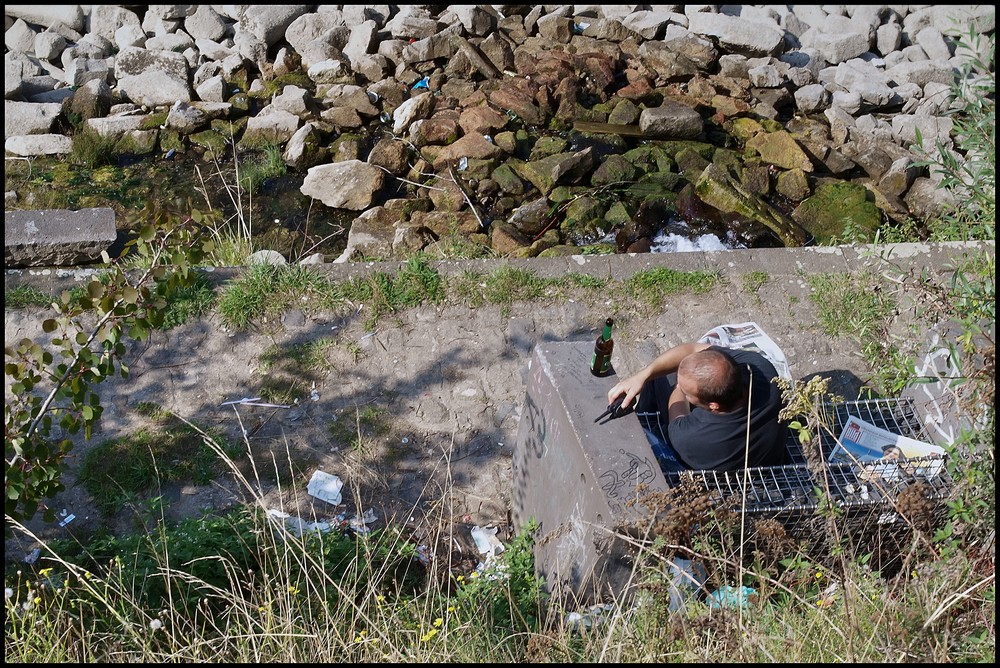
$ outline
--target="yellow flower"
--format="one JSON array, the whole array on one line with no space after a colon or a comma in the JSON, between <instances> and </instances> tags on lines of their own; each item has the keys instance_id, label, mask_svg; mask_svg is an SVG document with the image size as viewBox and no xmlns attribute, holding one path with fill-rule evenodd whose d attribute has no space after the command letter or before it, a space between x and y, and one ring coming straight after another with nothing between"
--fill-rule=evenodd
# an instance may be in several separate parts
<instances>
[{"instance_id":1,"label":"yellow flower","mask_svg":"<svg viewBox=\"0 0 1000 668\"><path fill-rule=\"evenodd\" d=\"M362 629L354 640L354 642L358 643L363 642L366 638L367 634L367 630L366 629Z\"/></svg>"},{"instance_id":2,"label":"yellow flower","mask_svg":"<svg viewBox=\"0 0 1000 668\"><path fill-rule=\"evenodd\" d=\"M457 582L461 583L464 582L465 579L463 575L458 575L456 579L457 581Z\"/></svg>"},{"instance_id":3,"label":"yellow flower","mask_svg":"<svg viewBox=\"0 0 1000 668\"><path fill-rule=\"evenodd\" d=\"M443 618L439 617L434 620L433 625L436 627L440 628L443 624Z\"/></svg>"},{"instance_id":4,"label":"yellow flower","mask_svg":"<svg viewBox=\"0 0 1000 668\"><path fill-rule=\"evenodd\" d=\"M383 595L378 595L376 598L377 602L381 603L385 601L385 596Z\"/></svg>"},{"instance_id":5,"label":"yellow flower","mask_svg":"<svg viewBox=\"0 0 1000 668\"><path fill-rule=\"evenodd\" d=\"M476 571L474 571L470 573L470 578L472 578L473 579L478 577L479 575L480 574Z\"/></svg>"},{"instance_id":6,"label":"yellow flower","mask_svg":"<svg viewBox=\"0 0 1000 668\"><path fill-rule=\"evenodd\" d=\"M40 576L46 576L51 573L52 573L53 569L53 568L49 567L48 568L44 568L39 571Z\"/></svg>"},{"instance_id":7,"label":"yellow flower","mask_svg":"<svg viewBox=\"0 0 1000 668\"><path fill-rule=\"evenodd\" d=\"M299 594L300 590L296 587L292 585L289 585L288 590L293 596Z\"/></svg>"},{"instance_id":8,"label":"yellow flower","mask_svg":"<svg viewBox=\"0 0 1000 668\"><path fill-rule=\"evenodd\" d=\"M438 629L432 627L427 633L422 636L421 641L423 642L427 642L439 633Z\"/></svg>"},{"instance_id":9,"label":"yellow flower","mask_svg":"<svg viewBox=\"0 0 1000 668\"><path fill-rule=\"evenodd\" d=\"M820 579L824 576L823 575L822 571L817 571L815 575L816 579Z\"/></svg>"},{"instance_id":10,"label":"yellow flower","mask_svg":"<svg viewBox=\"0 0 1000 668\"><path fill-rule=\"evenodd\" d=\"M451 613L452 613L456 610L455 606L449 606L448 608L448 612Z\"/></svg>"}]
</instances>

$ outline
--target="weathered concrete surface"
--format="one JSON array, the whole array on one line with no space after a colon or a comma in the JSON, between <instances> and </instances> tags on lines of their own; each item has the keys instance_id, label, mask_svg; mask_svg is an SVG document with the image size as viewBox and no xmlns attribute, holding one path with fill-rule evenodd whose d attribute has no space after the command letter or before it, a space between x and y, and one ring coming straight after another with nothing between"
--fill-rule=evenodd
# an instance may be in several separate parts
<instances>
[{"instance_id":1,"label":"weathered concrete surface","mask_svg":"<svg viewBox=\"0 0 1000 668\"><path fill-rule=\"evenodd\" d=\"M115 213L111 208L90 208L73 211L61 209L47 210L18 210L5 212L5 265L9 268L41 266L70 266L100 261L101 252L107 250L116 239Z\"/></svg>"},{"instance_id":2,"label":"weathered concrete surface","mask_svg":"<svg viewBox=\"0 0 1000 668\"><path fill-rule=\"evenodd\" d=\"M603 378L594 377L588 369L594 342L588 341L539 343L528 363L525 398L512 460L512 518L517 531L532 517L540 523L535 545L536 573L545 580L547 589L555 598L589 604L601 599L600 593L622 592L631 572L628 547L617 538L615 529L630 524L644 515L643 507L634 503L641 494L640 485L648 492L666 491L666 483L634 413L597 425L593 420L607 408L607 391L618 379L616 374Z\"/></svg>"}]
</instances>

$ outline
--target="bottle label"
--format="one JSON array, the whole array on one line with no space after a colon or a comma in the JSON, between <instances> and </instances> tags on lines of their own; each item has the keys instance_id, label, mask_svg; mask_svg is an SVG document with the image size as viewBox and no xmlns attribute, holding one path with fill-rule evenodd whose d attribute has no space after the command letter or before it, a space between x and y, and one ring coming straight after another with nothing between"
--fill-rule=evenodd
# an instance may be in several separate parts
<instances>
[{"instance_id":1,"label":"bottle label","mask_svg":"<svg viewBox=\"0 0 1000 668\"><path fill-rule=\"evenodd\" d=\"M603 354L599 354L596 350L592 357L591 364L591 371L596 375L602 375L608 373L610 366L610 356Z\"/></svg>"}]
</instances>

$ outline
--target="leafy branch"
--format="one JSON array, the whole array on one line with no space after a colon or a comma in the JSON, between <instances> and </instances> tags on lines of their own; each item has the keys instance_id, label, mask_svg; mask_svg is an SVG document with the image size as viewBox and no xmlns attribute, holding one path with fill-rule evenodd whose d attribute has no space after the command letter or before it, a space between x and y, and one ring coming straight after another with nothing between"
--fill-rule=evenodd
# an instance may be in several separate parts
<instances>
[{"instance_id":1,"label":"leafy branch","mask_svg":"<svg viewBox=\"0 0 1000 668\"><path fill-rule=\"evenodd\" d=\"M10 400L5 403L5 514L18 522L34 517L42 501L65 489L61 481L65 459L72 447L70 436L82 431L88 440L104 409L93 386L117 374L128 378L128 367L124 360L128 340L143 341L161 324L171 297L194 280L193 266L211 249L211 241L204 241L196 223L203 217L196 210L183 224L171 225L167 212L152 213L152 223L142 228L137 237L126 245L126 254L136 253L146 266L137 279L130 277L119 260L112 263L105 253L104 258L111 269L88 284L82 292L64 291L52 305L58 315L42 322L42 332L53 337L46 343L25 338L5 350L5 372ZM44 508L45 520L55 519L51 508Z\"/></svg>"}]
</instances>

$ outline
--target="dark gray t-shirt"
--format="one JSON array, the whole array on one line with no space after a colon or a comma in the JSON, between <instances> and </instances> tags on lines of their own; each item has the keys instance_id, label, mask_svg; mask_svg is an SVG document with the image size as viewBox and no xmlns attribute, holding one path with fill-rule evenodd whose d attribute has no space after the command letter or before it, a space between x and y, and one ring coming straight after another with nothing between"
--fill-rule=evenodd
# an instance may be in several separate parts
<instances>
[{"instance_id":1,"label":"dark gray t-shirt","mask_svg":"<svg viewBox=\"0 0 1000 668\"><path fill-rule=\"evenodd\" d=\"M719 414L693 406L691 413L668 423L668 434L671 445L688 468L696 470L737 470L744 468L744 450L746 446L747 408L743 407L731 413ZM772 466L790 463L786 446L788 432L787 423L779 422L778 415L782 407L781 389L771 381L778 375L772 364L760 354L754 352L712 347L730 355L744 371L744 380L749 375L752 380L751 391L751 408L748 467Z\"/></svg>"}]
</instances>

